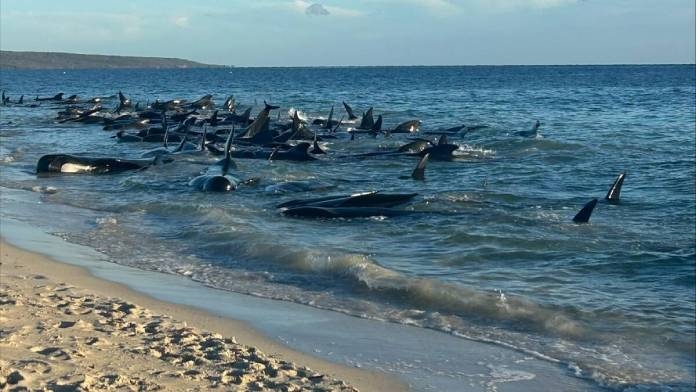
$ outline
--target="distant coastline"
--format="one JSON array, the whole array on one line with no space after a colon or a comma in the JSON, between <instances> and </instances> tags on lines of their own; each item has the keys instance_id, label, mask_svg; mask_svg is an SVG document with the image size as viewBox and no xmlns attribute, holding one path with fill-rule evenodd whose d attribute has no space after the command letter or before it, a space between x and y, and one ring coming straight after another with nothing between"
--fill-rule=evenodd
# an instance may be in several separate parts
<instances>
[{"instance_id":1,"label":"distant coastline","mask_svg":"<svg viewBox=\"0 0 696 392\"><path fill-rule=\"evenodd\" d=\"M140 68L167 69L196 68L220 68L224 66L206 64L178 58L143 57L84 54L53 52L7 51L2 50L0 54L0 69L117 69Z\"/></svg>"}]
</instances>

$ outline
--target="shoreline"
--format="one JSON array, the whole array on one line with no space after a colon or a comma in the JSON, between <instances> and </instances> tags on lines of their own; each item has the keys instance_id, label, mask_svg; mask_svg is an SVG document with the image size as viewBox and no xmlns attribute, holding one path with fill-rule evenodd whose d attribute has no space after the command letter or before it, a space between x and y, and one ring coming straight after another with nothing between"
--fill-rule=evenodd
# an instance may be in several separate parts
<instances>
[{"instance_id":1,"label":"shoreline","mask_svg":"<svg viewBox=\"0 0 696 392\"><path fill-rule=\"evenodd\" d=\"M8 327L0 340L4 353L0 358L0 372L6 382L21 377L32 383L31 387L54 385L69 376L70 382L83 387L110 385L107 369L93 368L91 374L80 373L97 364L118 360L120 350L130 361L158 369L151 378L143 374L132 377L128 374L116 377L123 383L135 382L152 387L156 385L180 386L187 380L198 386L205 373L211 386L227 383L232 386L246 385L259 388L257 378L292 389L315 384L336 390L387 391L407 390L403 383L387 375L332 363L291 349L270 339L243 322L219 316L184 305L170 303L152 298L125 286L96 277L84 268L63 263L13 245L3 237L0 243L2 260L1 271L3 287L9 297L3 299L0 314L3 324L21 320L15 329ZM247 357L256 355L267 362L269 357L276 368L288 367L286 372L279 371L276 380L268 376L268 369L250 367L237 375L222 373L215 375L222 363L202 360L202 368L181 359L188 353L177 353L178 346L167 347L165 351L175 350L168 357L170 361L156 362L157 352L133 353L135 342L113 330L115 325L110 326L111 331L98 333L95 324L116 322L121 317L126 317L120 322L136 323L137 339L156 339L144 329L152 319L165 319L170 329L164 340L176 339L176 332L187 327L197 339L212 336L223 340L232 347L223 350L237 350L236 338L246 347ZM61 306L60 301L96 303L106 306L124 306L138 310L124 315L117 314L113 320L109 317L93 323L91 309L71 305L67 315L50 315L49 311ZM33 335L21 324L34 326L39 330L46 331L47 325L54 342L68 335L79 335L70 343L64 342L58 347L47 347L49 342L37 342L42 335ZM62 374L38 374L37 370L17 369L31 357L35 367L37 363L47 363ZM110 342L107 350L89 348L84 344L94 340ZM35 296L41 298L44 304L34 301ZM119 350L114 350L114 342L118 342ZM104 357L108 353L114 358Z\"/></svg>"},{"instance_id":2,"label":"shoreline","mask_svg":"<svg viewBox=\"0 0 696 392\"><path fill-rule=\"evenodd\" d=\"M180 275L138 269L110 261L104 254L89 246L75 244L48 233L61 231L56 227L46 226L46 216L54 216L64 224L79 225L92 220L73 208L47 210L34 192L3 189L0 239L17 248L26 249L64 266L73 266L94 278L100 288L105 283L114 284L144 298L138 305L147 306L146 300L163 304L162 313L171 314L178 309L193 309L200 318L208 317L226 325L231 325L230 320L236 320L271 342L302 356L297 362L325 372L323 367L303 359L314 359L357 372L359 377L365 376L364 369L377 373L380 380L387 376L396 390L407 389L418 391L471 391L528 392L546 389L577 391L597 391L602 389L588 379L572 376L573 372L563 364L540 359L533 355L496 344L463 338L430 329L351 316L295 303L258 297L212 288ZM336 376L363 390L389 390L375 387L367 381L367 389L357 380L336 372ZM233 333L242 343L253 344L234 329Z\"/></svg>"}]
</instances>

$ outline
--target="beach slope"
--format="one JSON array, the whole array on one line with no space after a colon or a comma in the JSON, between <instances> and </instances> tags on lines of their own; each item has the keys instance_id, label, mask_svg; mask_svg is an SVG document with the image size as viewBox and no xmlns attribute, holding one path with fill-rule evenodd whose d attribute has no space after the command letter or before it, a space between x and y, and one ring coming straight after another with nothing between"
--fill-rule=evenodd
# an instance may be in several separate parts
<instances>
[{"instance_id":1,"label":"beach slope","mask_svg":"<svg viewBox=\"0 0 696 392\"><path fill-rule=\"evenodd\" d=\"M332 364L288 349L260 335L243 323L210 315L198 310L155 300L120 285L95 278L82 269L53 261L39 255L24 251L2 242L0 246L0 354L0 388L26 387L30 389L71 390L102 390L122 387L138 390L191 390L219 387L243 390L277 390L290 391L307 389L333 391L375 390L386 391L402 390L403 386L388 378L373 373ZM247 345L237 343L236 338L244 341Z\"/></svg>"}]
</instances>

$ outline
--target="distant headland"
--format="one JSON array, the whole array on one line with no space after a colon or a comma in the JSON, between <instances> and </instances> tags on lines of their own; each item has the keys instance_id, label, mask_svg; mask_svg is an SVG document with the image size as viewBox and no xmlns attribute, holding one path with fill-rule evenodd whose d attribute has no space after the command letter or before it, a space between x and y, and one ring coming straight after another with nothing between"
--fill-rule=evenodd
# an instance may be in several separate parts
<instances>
[{"instance_id":1,"label":"distant headland","mask_svg":"<svg viewBox=\"0 0 696 392\"><path fill-rule=\"evenodd\" d=\"M218 68L224 66L206 64L175 58L123 56L83 54L52 52L40 52L6 51L2 50L0 54L0 69L110 69L143 68L168 69L175 68Z\"/></svg>"}]
</instances>

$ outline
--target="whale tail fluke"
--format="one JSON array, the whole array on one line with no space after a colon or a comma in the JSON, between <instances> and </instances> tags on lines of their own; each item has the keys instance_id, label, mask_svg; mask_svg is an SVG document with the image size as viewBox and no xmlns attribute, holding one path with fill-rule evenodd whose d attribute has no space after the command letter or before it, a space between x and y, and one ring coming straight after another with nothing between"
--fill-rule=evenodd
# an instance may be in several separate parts
<instances>
[{"instance_id":1,"label":"whale tail fluke","mask_svg":"<svg viewBox=\"0 0 696 392\"><path fill-rule=\"evenodd\" d=\"M608 202L614 204L619 202L621 189L626 175L625 171L619 174L605 197Z\"/></svg>"},{"instance_id":2,"label":"whale tail fluke","mask_svg":"<svg viewBox=\"0 0 696 392\"><path fill-rule=\"evenodd\" d=\"M586 223L588 222L593 211L599 199L594 198L583 206L583 208L577 213L573 219L573 222L578 223Z\"/></svg>"},{"instance_id":3,"label":"whale tail fluke","mask_svg":"<svg viewBox=\"0 0 696 392\"><path fill-rule=\"evenodd\" d=\"M334 106L332 105L328 118L325 124L324 128L329 129L331 129L332 125L334 110Z\"/></svg>"}]
</instances>

